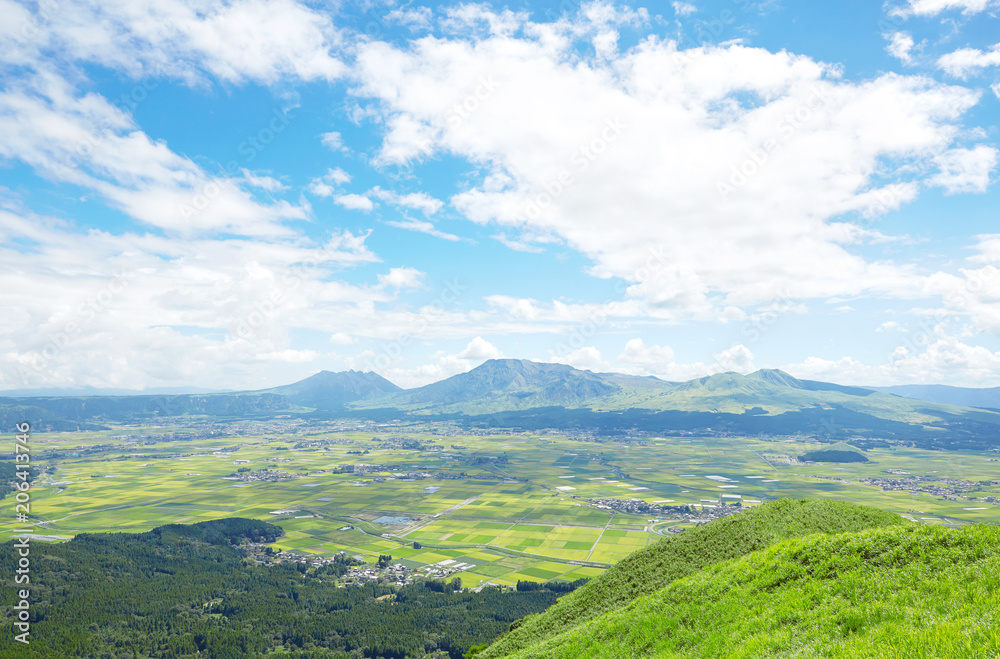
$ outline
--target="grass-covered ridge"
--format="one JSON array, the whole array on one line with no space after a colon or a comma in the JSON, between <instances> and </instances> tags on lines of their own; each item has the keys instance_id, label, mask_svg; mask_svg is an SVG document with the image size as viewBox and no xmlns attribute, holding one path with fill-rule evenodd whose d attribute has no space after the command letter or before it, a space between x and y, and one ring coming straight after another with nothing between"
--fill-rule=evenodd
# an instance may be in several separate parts
<instances>
[{"instance_id":1,"label":"grass-covered ridge","mask_svg":"<svg viewBox=\"0 0 1000 659\"><path fill-rule=\"evenodd\" d=\"M716 657L749 658L771 657L990 658L1000 656L1000 527L979 525L955 529L908 525L828 536L820 535L787 540L773 547L701 570L627 606L517 653L514 657Z\"/></svg>"},{"instance_id":2,"label":"grass-covered ridge","mask_svg":"<svg viewBox=\"0 0 1000 659\"><path fill-rule=\"evenodd\" d=\"M506 656L580 625L602 614L623 608L638 597L652 593L707 566L749 554L787 539L818 533L840 533L900 524L904 521L895 514L843 502L823 500L801 500L781 499L688 531L631 554L605 573L582 588L560 599L558 603L543 613L526 618L514 629L478 656L485 658Z\"/></svg>"}]
</instances>

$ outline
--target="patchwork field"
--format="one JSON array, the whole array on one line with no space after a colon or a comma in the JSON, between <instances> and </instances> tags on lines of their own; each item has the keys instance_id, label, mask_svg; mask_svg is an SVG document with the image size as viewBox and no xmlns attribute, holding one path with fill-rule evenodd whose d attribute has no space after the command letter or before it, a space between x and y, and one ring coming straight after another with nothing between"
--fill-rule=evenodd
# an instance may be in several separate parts
<instances>
[{"instance_id":1,"label":"patchwork field","mask_svg":"<svg viewBox=\"0 0 1000 659\"><path fill-rule=\"evenodd\" d=\"M167 523L189 523L231 515L269 520L286 529L279 547L325 557L341 550L374 561L379 554L389 554L408 565L459 565L466 585L588 577L669 532L697 523L696 519L624 512L594 506L601 499L690 507L707 515L722 505L752 506L775 497L822 497L856 502L898 512L924 524L1000 523L1000 506L986 499L1000 497L999 453L926 451L898 446L868 450L869 463L831 464L799 463L796 458L817 445L801 438L644 437L627 439L528 434L460 435L448 427L389 428L335 425L311 426L277 421L273 423L204 427L122 427L109 432L32 434L32 461L41 471L31 490L31 520L39 534L67 537L84 532L144 530ZM920 484L935 491L886 490L863 479L902 479L931 476ZM10 514L0 521L0 533L23 527Z\"/></svg>"}]
</instances>

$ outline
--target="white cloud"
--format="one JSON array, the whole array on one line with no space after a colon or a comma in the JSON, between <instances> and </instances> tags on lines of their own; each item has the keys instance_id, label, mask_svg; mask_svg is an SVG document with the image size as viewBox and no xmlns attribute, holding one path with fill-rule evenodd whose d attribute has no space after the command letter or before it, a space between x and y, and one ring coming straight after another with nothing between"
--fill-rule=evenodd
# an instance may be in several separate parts
<instances>
[{"instance_id":1,"label":"white cloud","mask_svg":"<svg viewBox=\"0 0 1000 659\"><path fill-rule=\"evenodd\" d=\"M555 362L565 364L581 370L589 370L597 372L607 372L612 370L612 365L603 359L599 350L593 346L585 346L564 355L556 356L554 352L550 353L550 359Z\"/></svg>"},{"instance_id":2,"label":"white cloud","mask_svg":"<svg viewBox=\"0 0 1000 659\"><path fill-rule=\"evenodd\" d=\"M347 172L339 168L330 168L323 176L312 179L307 187L307 191L317 196L326 197L333 197L336 191L336 186L348 183L353 179Z\"/></svg>"},{"instance_id":3,"label":"white cloud","mask_svg":"<svg viewBox=\"0 0 1000 659\"><path fill-rule=\"evenodd\" d=\"M668 346L653 345L648 347L641 338L635 338L628 341L623 351L619 355L616 361L639 367L648 373L668 373L675 364L675 355L673 349Z\"/></svg>"},{"instance_id":4,"label":"white cloud","mask_svg":"<svg viewBox=\"0 0 1000 659\"><path fill-rule=\"evenodd\" d=\"M290 236L284 221L308 218L308 206L279 201L262 204L240 186L241 181L274 190L274 179L245 178L242 171L232 171L229 176L211 176L194 162L173 152L161 141L154 140L140 130L131 116L95 93L81 94L59 76L45 71L10 83L0 94L0 118L9 132L0 145L0 159L23 161L42 176L58 182L77 185L97 192L111 205L135 219L168 232L192 236L218 231L244 235Z\"/></svg>"},{"instance_id":5,"label":"white cloud","mask_svg":"<svg viewBox=\"0 0 1000 659\"><path fill-rule=\"evenodd\" d=\"M745 374L756 370L754 364L754 357L751 351L747 347L742 344L738 344L715 355L715 362L721 370L728 371L735 371Z\"/></svg>"},{"instance_id":6,"label":"white cloud","mask_svg":"<svg viewBox=\"0 0 1000 659\"><path fill-rule=\"evenodd\" d=\"M345 150L341 133L334 131L321 134L321 143L325 146L335 151L340 150Z\"/></svg>"},{"instance_id":7,"label":"white cloud","mask_svg":"<svg viewBox=\"0 0 1000 659\"><path fill-rule=\"evenodd\" d=\"M983 69L1000 65L1000 43L992 45L988 51L984 51L972 48L963 48L941 56L937 62L937 67L952 76L964 79L977 74Z\"/></svg>"},{"instance_id":8,"label":"white cloud","mask_svg":"<svg viewBox=\"0 0 1000 659\"><path fill-rule=\"evenodd\" d=\"M890 42L886 47L887 52L892 56L898 59L904 64L908 65L913 63L912 51L915 45L913 38L910 33L897 31L889 35L882 35Z\"/></svg>"},{"instance_id":9,"label":"white cloud","mask_svg":"<svg viewBox=\"0 0 1000 659\"><path fill-rule=\"evenodd\" d=\"M746 373L755 370L753 353L741 343L715 354L713 363L707 364L701 362L683 363L676 362L674 350L670 346L647 345L640 337L628 341L617 361L625 365L624 371L637 375L652 375L670 381L685 381L721 372L735 371Z\"/></svg>"},{"instance_id":10,"label":"white cloud","mask_svg":"<svg viewBox=\"0 0 1000 659\"><path fill-rule=\"evenodd\" d=\"M338 168L331 168L323 178L337 184L345 184L351 181L352 179L350 175L342 169Z\"/></svg>"},{"instance_id":11,"label":"white cloud","mask_svg":"<svg viewBox=\"0 0 1000 659\"><path fill-rule=\"evenodd\" d=\"M559 237L546 232L527 230L523 230L515 237L510 237L504 232L489 236L511 249L517 251L533 253L540 253L544 251L543 245L561 243Z\"/></svg>"},{"instance_id":12,"label":"white cloud","mask_svg":"<svg viewBox=\"0 0 1000 659\"><path fill-rule=\"evenodd\" d=\"M502 352L482 337L477 336L462 350L454 354L447 354L443 351L438 351L431 357L431 361L415 368L408 369L398 365L389 366L376 370L384 377L404 388L418 387L469 371L488 359L503 358ZM364 358L370 363L376 355L372 354Z\"/></svg>"},{"instance_id":13,"label":"white cloud","mask_svg":"<svg viewBox=\"0 0 1000 659\"><path fill-rule=\"evenodd\" d=\"M337 345L348 345L356 343L357 339L351 335L345 332L334 332L329 339L330 343Z\"/></svg>"},{"instance_id":14,"label":"white cloud","mask_svg":"<svg viewBox=\"0 0 1000 659\"><path fill-rule=\"evenodd\" d=\"M898 384L930 384L941 383L959 386L982 387L1000 385L1000 352L994 352L985 347L970 345L955 336L950 335L940 326L913 337L907 344L896 347L883 364L868 365L848 356L835 360L812 357L799 363L782 367L789 373L800 378L856 385L887 386Z\"/></svg>"},{"instance_id":15,"label":"white cloud","mask_svg":"<svg viewBox=\"0 0 1000 659\"><path fill-rule=\"evenodd\" d=\"M448 32L459 34L510 36L524 23L528 16L526 12L516 12L506 9L498 14L490 10L486 5L469 3L445 8L446 17L441 23L442 29Z\"/></svg>"},{"instance_id":16,"label":"white cloud","mask_svg":"<svg viewBox=\"0 0 1000 659\"><path fill-rule=\"evenodd\" d=\"M484 361L492 359L499 359L503 357L502 352L492 344L481 337L477 335L457 356L458 358L473 361Z\"/></svg>"},{"instance_id":17,"label":"white cloud","mask_svg":"<svg viewBox=\"0 0 1000 659\"><path fill-rule=\"evenodd\" d=\"M893 16L907 17L912 16L935 16L943 12L953 10L961 10L964 15L977 14L998 6L997 0L908 0L907 5L894 8L889 13Z\"/></svg>"},{"instance_id":18,"label":"white cloud","mask_svg":"<svg viewBox=\"0 0 1000 659\"><path fill-rule=\"evenodd\" d=\"M336 191L334 187L325 182L321 179L313 179L306 188L308 192L314 195L322 197L332 197Z\"/></svg>"},{"instance_id":19,"label":"white cloud","mask_svg":"<svg viewBox=\"0 0 1000 659\"><path fill-rule=\"evenodd\" d=\"M385 19L387 23L402 25L412 30L421 29L429 29L433 15L431 10L427 7L420 6L412 8L396 8L386 14Z\"/></svg>"},{"instance_id":20,"label":"white cloud","mask_svg":"<svg viewBox=\"0 0 1000 659\"><path fill-rule=\"evenodd\" d=\"M892 330L896 330L905 331L898 322L894 321L886 321L881 324L876 330L876 332L886 332Z\"/></svg>"},{"instance_id":21,"label":"white cloud","mask_svg":"<svg viewBox=\"0 0 1000 659\"><path fill-rule=\"evenodd\" d=\"M269 192L275 192L287 189L287 187L278 180L272 177L264 175L259 175L242 168L243 179L251 186L262 189Z\"/></svg>"},{"instance_id":22,"label":"white cloud","mask_svg":"<svg viewBox=\"0 0 1000 659\"><path fill-rule=\"evenodd\" d=\"M1000 263L1000 234L981 234L976 236L977 242L973 249L978 253L972 259L975 261L983 263Z\"/></svg>"},{"instance_id":23,"label":"white cloud","mask_svg":"<svg viewBox=\"0 0 1000 659\"><path fill-rule=\"evenodd\" d=\"M0 318L0 389L51 386L141 387L180 384L232 388L234 381L245 387L268 384L286 365L319 358L317 353L294 346L289 331L293 326L319 331L351 331L370 317L373 302L391 299L374 286L358 287L333 278L335 271L379 260L365 245L365 236L339 232L320 245L299 238L257 240L237 237L175 238L150 234L123 233L116 235L94 229L82 231L64 222L25 213L0 211L0 260L7 265L0 274L0 286L15 311ZM26 240L34 246L30 253L16 247Z\"/></svg>"},{"instance_id":24,"label":"white cloud","mask_svg":"<svg viewBox=\"0 0 1000 659\"><path fill-rule=\"evenodd\" d=\"M423 192L400 194L390 190L384 190L379 187L375 187L367 193L381 200L393 205L422 211L425 215L431 215L437 213L443 205L443 202Z\"/></svg>"},{"instance_id":25,"label":"white cloud","mask_svg":"<svg viewBox=\"0 0 1000 659\"><path fill-rule=\"evenodd\" d=\"M357 210L365 212L371 212L374 208L374 204L370 198L360 194L350 193L333 196L333 201L337 204L349 210Z\"/></svg>"},{"instance_id":26,"label":"white cloud","mask_svg":"<svg viewBox=\"0 0 1000 659\"><path fill-rule=\"evenodd\" d=\"M503 295L491 295L486 298L487 303L504 311L517 319L531 321L539 319L543 313L542 309L537 306L537 301L529 299L521 299Z\"/></svg>"},{"instance_id":27,"label":"white cloud","mask_svg":"<svg viewBox=\"0 0 1000 659\"><path fill-rule=\"evenodd\" d=\"M678 1L674 0L671 5L676 15L681 16L687 16L696 12L698 8L691 3Z\"/></svg>"},{"instance_id":28,"label":"white cloud","mask_svg":"<svg viewBox=\"0 0 1000 659\"><path fill-rule=\"evenodd\" d=\"M569 326L588 326L597 327L604 326L613 318L624 318L642 315L642 308L634 301L613 301L605 303L595 303L573 304L555 300L545 305L533 299L518 298L504 295L491 295L483 298L492 308L502 311L518 320L530 320L542 323L555 323L561 328Z\"/></svg>"},{"instance_id":29,"label":"white cloud","mask_svg":"<svg viewBox=\"0 0 1000 659\"><path fill-rule=\"evenodd\" d=\"M409 218L399 221L386 221L387 225L406 230L415 231L453 242L463 240L460 236L444 232L437 229L433 223Z\"/></svg>"},{"instance_id":30,"label":"white cloud","mask_svg":"<svg viewBox=\"0 0 1000 659\"><path fill-rule=\"evenodd\" d=\"M344 75L347 67L332 54L343 39L329 16L293 0L248 0L224 1L163 0L153 3L124 0L83 0L56 6L41 4L38 15L19 24L28 26L21 34L20 53L27 61L37 61L39 52L52 52L62 59L96 63L120 70L137 79L146 76L169 76L199 85L209 76L231 83L256 82L269 84L290 76L305 80L334 80Z\"/></svg>"},{"instance_id":31,"label":"white cloud","mask_svg":"<svg viewBox=\"0 0 1000 659\"><path fill-rule=\"evenodd\" d=\"M992 147L981 145L971 149L954 149L935 156L935 160L941 171L931 179L932 183L942 187L950 194L974 192L979 193L985 192L990 182L990 175L997 166L998 160L998 150Z\"/></svg>"},{"instance_id":32,"label":"white cloud","mask_svg":"<svg viewBox=\"0 0 1000 659\"><path fill-rule=\"evenodd\" d=\"M579 17L576 23L538 25L521 22L523 37L489 35L416 41L407 50L384 44L363 44L358 51L358 94L377 99L386 132L380 157L387 162L422 160L441 152L477 163L484 176L450 200L471 221L503 227L493 235L514 248L529 249L527 241L511 240L509 232L526 230L552 236L591 259L594 276L622 278L631 284L628 295L666 313L708 318L778 298L803 299L866 294L915 295L920 286L909 267L868 261L847 248L855 241L891 239L861 225L852 234L839 219L854 212L870 217L905 203L929 184L953 189L978 190L989 147L957 144L960 118L979 100L975 91L891 73L862 83L839 81L839 69L788 52L772 53L735 44L678 52L674 42L651 39L609 60L580 58L573 30L586 33L595 21ZM460 122L448 122L449 111L481 78L495 82L490 99ZM980 168L954 175L953 160ZM742 183L732 181L740 168L751 172ZM719 183L739 188L723 196ZM762 166L752 156L767 148ZM935 177L934 164L949 169Z\"/></svg>"},{"instance_id":33,"label":"white cloud","mask_svg":"<svg viewBox=\"0 0 1000 659\"><path fill-rule=\"evenodd\" d=\"M500 233L489 236L512 250L533 253L540 253L544 251L543 248L520 239L508 238L505 233Z\"/></svg>"},{"instance_id":34,"label":"white cloud","mask_svg":"<svg viewBox=\"0 0 1000 659\"><path fill-rule=\"evenodd\" d=\"M378 281L381 286L399 289L400 288L421 288L424 286L423 281L426 273L414 268L404 267L396 267L390 269L389 273L378 275Z\"/></svg>"}]
</instances>

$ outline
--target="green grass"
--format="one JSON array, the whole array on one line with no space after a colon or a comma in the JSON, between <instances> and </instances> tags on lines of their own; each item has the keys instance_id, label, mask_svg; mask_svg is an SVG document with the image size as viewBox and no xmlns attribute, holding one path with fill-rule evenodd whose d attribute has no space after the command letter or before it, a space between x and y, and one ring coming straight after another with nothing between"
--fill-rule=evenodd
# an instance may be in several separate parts
<instances>
[{"instance_id":1,"label":"green grass","mask_svg":"<svg viewBox=\"0 0 1000 659\"><path fill-rule=\"evenodd\" d=\"M784 499L685 532L633 553L587 585L561 598L555 606L541 614L524 619L520 625L485 651L482 658L505 656L568 630L604 613L622 608L638 597L652 593L707 566L745 555L787 539L817 533L836 533L903 524L903 520L895 514L841 502Z\"/></svg>"},{"instance_id":2,"label":"green grass","mask_svg":"<svg viewBox=\"0 0 1000 659\"><path fill-rule=\"evenodd\" d=\"M514 657L715 657L746 658L775 657L994 658L1000 656L1000 528L981 524L957 529L908 525L827 536L819 535L788 540L770 548L706 568L617 610L520 651Z\"/></svg>"}]
</instances>

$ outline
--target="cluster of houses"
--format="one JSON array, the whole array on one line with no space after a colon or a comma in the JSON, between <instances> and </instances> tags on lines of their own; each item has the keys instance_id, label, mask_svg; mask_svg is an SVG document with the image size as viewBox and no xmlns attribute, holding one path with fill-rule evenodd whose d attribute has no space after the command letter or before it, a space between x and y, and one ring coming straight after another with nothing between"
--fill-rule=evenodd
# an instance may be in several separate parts
<instances>
[{"instance_id":1,"label":"cluster of houses","mask_svg":"<svg viewBox=\"0 0 1000 659\"><path fill-rule=\"evenodd\" d=\"M449 559L421 568L409 568L398 563L376 564L365 563L360 556L350 557L346 573L338 578L346 585L360 585L374 581L381 581L401 587L420 579L444 579L453 574L471 569L474 565ZM302 555L291 551L275 551L268 545L257 543L248 543L243 546L254 561L260 565L270 566L280 564L304 565L308 568L321 569L346 562L345 552L341 551L339 557L329 558Z\"/></svg>"},{"instance_id":2,"label":"cluster of houses","mask_svg":"<svg viewBox=\"0 0 1000 659\"><path fill-rule=\"evenodd\" d=\"M223 478L225 480L248 482L281 482L302 477L298 474L291 474L285 471L278 469L266 469L248 470L244 471L241 469Z\"/></svg>"},{"instance_id":3,"label":"cluster of houses","mask_svg":"<svg viewBox=\"0 0 1000 659\"><path fill-rule=\"evenodd\" d=\"M609 498L591 499L591 505L596 508L610 510L639 515L654 515L649 521L654 522L660 520L664 517L694 522L704 522L741 512L742 507L736 503L742 503L742 499L735 495L721 495L733 501L705 500L696 504L686 504L671 506L663 506L649 503L640 499L619 499ZM761 503L757 499L751 503Z\"/></svg>"},{"instance_id":4,"label":"cluster of houses","mask_svg":"<svg viewBox=\"0 0 1000 659\"><path fill-rule=\"evenodd\" d=\"M969 492L980 491L982 487L1000 485L1000 480L983 481L979 482L943 478L932 475L908 475L903 478L894 478L878 477L861 479L862 483L881 487L885 491L910 491L927 493L942 497L947 500L957 500L961 499L983 501L991 503L1000 503L999 497L989 496L976 498L963 495ZM889 470L892 475L902 475L906 473L896 470Z\"/></svg>"}]
</instances>

